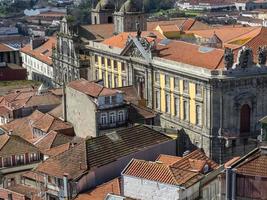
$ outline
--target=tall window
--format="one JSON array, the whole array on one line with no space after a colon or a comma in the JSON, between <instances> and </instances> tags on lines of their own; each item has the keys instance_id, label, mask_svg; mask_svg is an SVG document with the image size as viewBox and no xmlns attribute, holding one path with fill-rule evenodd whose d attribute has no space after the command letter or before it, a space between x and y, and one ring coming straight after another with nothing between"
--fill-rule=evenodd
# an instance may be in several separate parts
<instances>
[{"instance_id":1,"label":"tall window","mask_svg":"<svg viewBox=\"0 0 267 200\"><path fill-rule=\"evenodd\" d=\"M95 79L98 80L98 70L96 70L95 73Z\"/></svg>"},{"instance_id":2,"label":"tall window","mask_svg":"<svg viewBox=\"0 0 267 200\"><path fill-rule=\"evenodd\" d=\"M108 59L107 60L108 67L112 66L111 65L111 61L112 60Z\"/></svg>"},{"instance_id":3,"label":"tall window","mask_svg":"<svg viewBox=\"0 0 267 200\"><path fill-rule=\"evenodd\" d=\"M105 73L106 72L102 71L102 79L104 82L105 78Z\"/></svg>"},{"instance_id":4,"label":"tall window","mask_svg":"<svg viewBox=\"0 0 267 200\"><path fill-rule=\"evenodd\" d=\"M155 82L159 82L160 80L160 76L159 72L155 72Z\"/></svg>"},{"instance_id":5,"label":"tall window","mask_svg":"<svg viewBox=\"0 0 267 200\"><path fill-rule=\"evenodd\" d=\"M166 87L170 87L170 77L167 75L165 75L165 85Z\"/></svg>"},{"instance_id":6,"label":"tall window","mask_svg":"<svg viewBox=\"0 0 267 200\"><path fill-rule=\"evenodd\" d=\"M11 157L6 157L3 159L4 165L4 167L10 167L11 165Z\"/></svg>"},{"instance_id":7,"label":"tall window","mask_svg":"<svg viewBox=\"0 0 267 200\"><path fill-rule=\"evenodd\" d=\"M106 113L102 113L101 116L101 125L106 125L107 123L107 114Z\"/></svg>"},{"instance_id":8,"label":"tall window","mask_svg":"<svg viewBox=\"0 0 267 200\"><path fill-rule=\"evenodd\" d=\"M183 119L187 121L189 120L189 105L187 101L184 101L183 104L183 108L184 110L183 115Z\"/></svg>"},{"instance_id":9,"label":"tall window","mask_svg":"<svg viewBox=\"0 0 267 200\"><path fill-rule=\"evenodd\" d=\"M109 113L109 123L111 124L115 124L116 122L116 116L114 112L110 112L112 113Z\"/></svg>"},{"instance_id":10,"label":"tall window","mask_svg":"<svg viewBox=\"0 0 267 200\"><path fill-rule=\"evenodd\" d=\"M179 115L179 99L180 98L176 97L174 99L174 114L177 118Z\"/></svg>"},{"instance_id":11,"label":"tall window","mask_svg":"<svg viewBox=\"0 0 267 200\"><path fill-rule=\"evenodd\" d=\"M110 74L108 76L108 87L111 88L112 86L112 78Z\"/></svg>"},{"instance_id":12,"label":"tall window","mask_svg":"<svg viewBox=\"0 0 267 200\"><path fill-rule=\"evenodd\" d=\"M174 88L177 89L179 88L179 81L178 77L175 77L174 80Z\"/></svg>"},{"instance_id":13,"label":"tall window","mask_svg":"<svg viewBox=\"0 0 267 200\"><path fill-rule=\"evenodd\" d=\"M98 56L97 55L93 56L95 57L95 63L98 64Z\"/></svg>"},{"instance_id":14,"label":"tall window","mask_svg":"<svg viewBox=\"0 0 267 200\"><path fill-rule=\"evenodd\" d=\"M121 69L124 73L125 71L125 64L123 63L121 63Z\"/></svg>"},{"instance_id":15,"label":"tall window","mask_svg":"<svg viewBox=\"0 0 267 200\"><path fill-rule=\"evenodd\" d=\"M167 94L165 96L165 103L166 107L165 111L166 113L170 113L170 96L171 95Z\"/></svg>"},{"instance_id":16,"label":"tall window","mask_svg":"<svg viewBox=\"0 0 267 200\"><path fill-rule=\"evenodd\" d=\"M114 86L115 88L118 87L118 77L116 75L114 78Z\"/></svg>"},{"instance_id":17,"label":"tall window","mask_svg":"<svg viewBox=\"0 0 267 200\"><path fill-rule=\"evenodd\" d=\"M184 92L188 93L189 87L189 82L186 80L184 80L183 83L183 92Z\"/></svg>"},{"instance_id":18,"label":"tall window","mask_svg":"<svg viewBox=\"0 0 267 200\"><path fill-rule=\"evenodd\" d=\"M114 60L113 63L114 61L114 70L117 70L117 61Z\"/></svg>"},{"instance_id":19,"label":"tall window","mask_svg":"<svg viewBox=\"0 0 267 200\"><path fill-rule=\"evenodd\" d=\"M38 156L37 153L31 153L30 156L30 160L31 162L36 161L38 160Z\"/></svg>"},{"instance_id":20,"label":"tall window","mask_svg":"<svg viewBox=\"0 0 267 200\"><path fill-rule=\"evenodd\" d=\"M156 102L155 101L156 104L156 109L158 109L159 111L160 107L160 92L158 91L157 90L155 96L156 100L155 98Z\"/></svg>"},{"instance_id":21,"label":"tall window","mask_svg":"<svg viewBox=\"0 0 267 200\"><path fill-rule=\"evenodd\" d=\"M124 110L123 112L122 110L118 112L118 121L120 122L124 122Z\"/></svg>"},{"instance_id":22,"label":"tall window","mask_svg":"<svg viewBox=\"0 0 267 200\"><path fill-rule=\"evenodd\" d=\"M196 124L198 125L202 125L201 110L201 109L200 105L196 105Z\"/></svg>"},{"instance_id":23,"label":"tall window","mask_svg":"<svg viewBox=\"0 0 267 200\"><path fill-rule=\"evenodd\" d=\"M101 57L101 63L103 67L105 63L105 58L103 57Z\"/></svg>"},{"instance_id":24,"label":"tall window","mask_svg":"<svg viewBox=\"0 0 267 200\"><path fill-rule=\"evenodd\" d=\"M105 104L110 104L110 96L106 96L105 99Z\"/></svg>"},{"instance_id":25,"label":"tall window","mask_svg":"<svg viewBox=\"0 0 267 200\"><path fill-rule=\"evenodd\" d=\"M200 84L196 84L196 88L195 86L196 90L196 96L201 96L202 94L202 88Z\"/></svg>"},{"instance_id":26,"label":"tall window","mask_svg":"<svg viewBox=\"0 0 267 200\"><path fill-rule=\"evenodd\" d=\"M16 155L16 163L17 165L21 165L24 164L24 155Z\"/></svg>"}]
</instances>

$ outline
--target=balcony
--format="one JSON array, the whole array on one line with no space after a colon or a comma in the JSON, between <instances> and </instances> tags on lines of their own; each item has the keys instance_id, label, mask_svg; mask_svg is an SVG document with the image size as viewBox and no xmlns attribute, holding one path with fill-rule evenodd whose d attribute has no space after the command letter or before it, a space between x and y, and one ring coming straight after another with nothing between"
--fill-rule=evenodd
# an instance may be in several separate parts
<instances>
[{"instance_id":1,"label":"balcony","mask_svg":"<svg viewBox=\"0 0 267 200\"><path fill-rule=\"evenodd\" d=\"M24 165L14 166L2 168L0 170L0 174L5 174L14 173L20 171L30 170L36 167L38 167L36 166L40 163L39 162L36 162L32 163Z\"/></svg>"}]
</instances>

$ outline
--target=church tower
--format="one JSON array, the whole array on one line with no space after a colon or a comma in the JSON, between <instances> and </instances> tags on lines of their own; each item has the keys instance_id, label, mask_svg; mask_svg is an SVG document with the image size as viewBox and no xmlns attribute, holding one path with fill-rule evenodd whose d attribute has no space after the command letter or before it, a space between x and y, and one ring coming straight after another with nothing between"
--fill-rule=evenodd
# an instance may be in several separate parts
<instances>
[{"instance_id":1,"label":"church tower","mask_svg":"<svg viewBox=\"0 0 267 200\"><path fill-rule=\"evenodd\" d=\"M114 15L114 31L115 33L128 32L135 32L139 29L142 31L146 31L147 29L146 17L144 12L143 3L139 0L128 0L121 6L120 10L115 12Z\"/></svg>"},{"instance_id":2,"label":"church tower","mask_svg":"<svg viewBox=\"0 0 267 200\"><path fill-rule=\"evenodd\" d=\"M111 0L100 0L97 4L95 8L91 10L91 18L92 24L102 24L113 23L113 14L115 10L115 3Z\"/></svg>"}]
</instances>

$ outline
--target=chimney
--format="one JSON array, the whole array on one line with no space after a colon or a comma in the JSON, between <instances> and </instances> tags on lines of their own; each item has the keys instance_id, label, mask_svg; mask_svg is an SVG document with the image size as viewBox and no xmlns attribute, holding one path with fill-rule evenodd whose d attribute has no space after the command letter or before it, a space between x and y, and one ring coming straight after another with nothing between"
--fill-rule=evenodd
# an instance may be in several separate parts
<instances>
[{"instance_id":1,"label":"chimney","mask_svg":"<svg viewBox=\"0 0 267 200\"><path fill-rule=\"evenodd\" d=\"M232 195L232 191L230 190L232 190L232 186L231 181L232 183L232 177L231 179L232 172L231 167L227 167L226 170L226 188L225 186L226 190L226 200L231 200Z\"/></svg>"},{"instance_id":2,"label":"chimney","mask_svg":"<svg viewBox=\"0 0 267 200\"><path fill-rule=\"evenodd\" d=\"M32 37L30 40L30 45L32 50L34 50L34 49L39 47L40 46L45 42L45 38L43 37L38 36L36 37Z\"/></svg>"},{"instance_id":3,"label":"chimney","mask_svg":"<svg viewBox=\"0 0 267 200\"><path fill-rule=\"evenodd\" d=\"M8 196L8 200L13 200L13 198L12 193L9 193Z\"/></svg>"},{"instance_id":4,"label":"chimney","mask_svg":"<svg viewBox=\"0 0 267 200\"><path fill-rule=\"evenodd\" d=\"M64 197L65 200L69 200L69 194L68 179L68 174L64 173L63 179L63 183Z\"/></svg>"}]
</instances>

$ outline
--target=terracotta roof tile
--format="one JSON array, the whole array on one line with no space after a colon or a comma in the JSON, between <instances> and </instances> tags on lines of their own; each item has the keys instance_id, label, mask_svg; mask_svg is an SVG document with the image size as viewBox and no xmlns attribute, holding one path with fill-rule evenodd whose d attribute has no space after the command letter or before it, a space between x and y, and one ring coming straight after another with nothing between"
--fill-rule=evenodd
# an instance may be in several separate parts
<instances>
[{"instance_id":1,"label":"terracotta roof tile","mask_svg":"<svg viewBox=\"0 0 267 200\"><path fill-rule=\"evenodd\" d=\"M138 125L133 127L127 128L110 133L94 138L89 139L86 141L87 155L87 160L88 166L93 167L99 167L115 161L120 158L134 153L148 147L173 140L171 138L152 129L142 125Z\"/></svg>"},{"instance_id":2,"label":"terracotta roof tile","mask_svg":"<svg viewBox=\"0 0 267 200\"><path fill-rule=\"evenodd\" d=\"M14 49L5 44L1 43L0 44L0 52L7 52L16 51Z\"/></svg>"},{"instance_id":3,"label":"terracotta roof tile","mask_svg":"<svg viewBox=\"0 0 267 200\"><path fill-rule=\"evenodd\" d=\"M156 48L157 53L157 57L159 57L168 60L189 64L194 66L201 67L209 69L216 69L224 67L222 60L224 55L224 50L220 49L211 48L203 47L198 45L185 42L181 41L170 40L168 44L164 45L158 44ZM120 48L124 48L126 44L129 33L122 33L106 40L102 42L104 44ZM157 42L160 43L161 39L157 39ZM187 53L190 52L190 54Z\"/></svg>"},{"instance_id":4,"label":"terracotta roof tile","mask_svg":"<svg viewBox=\"0 0 267 200\"><path fill-rule=\"evenodd\" d=\"M73 81L68 84L68 87L70 87L74 89L79 91L92 97L105 96L111 96L116 94L121 91L119 91L115 89L106 88L99 84L94 82L90 82L84 79L80 79L80 80Z\"/></svg>"},{"instance_id":5,"label":"terracotta roof tile","mask_svg":"<svg viewBox=\"0 0 267 200\"><path fill-rule=\"evenodd\" d=\"M50 156L55 156L60 154L70 149L71 145L70 143L66 143L52 148L50 149L48 149L42 152L45 153L43 154Z\"/></svg>"},{"instance_id":6,"label":"terracotta roof tile","mask_svg":"<svg viewBox=\"0 0 267 200\"><path fill-rule=\"evenodd\" d=\"M44 176L33 171L29 171L25 173L21 176L35 181L36 181L44 183L45 181L45 176Z\"/></svg>"},{"instance_id":7,"label":"terracotta roof tile","mask_svg":"<svg viewBox=\"0 0 267 200\"><path fill-rule=\"evenodd\" d=\"M55 46L56 42L56 38L54 37L49 37L47 41L45 43L38 47L32 50L31 45L29 44L23 47L20 51L39 60L49 65L52 65L52 58L51 60L52 52L52 48Z\"/></svg>"},{"instance_id":8,"label":"terracotta roof tile","mask_svg":"<svg viewBox=\"0 0 267 200\"><path fill-rule=\"evenodd\" d=\"M36 172L41 173L47 174L51 176L54 176L59 178L63 178L64 174L68 174L68 178L70 179L74 179L78 177L84 173L87 169L86 160L86 150L85 143L84 141L79 144L78 144L64 152L55 156L49 158L42 163L38 165L38 166L35 170Z\"/></svg>"},{"instance_id":9,"label":"terracotta roof tile","mask_svg":"<svg viewBox=\"0 0 267 200\"><path fill-rule=\"evenodd\" d=\"M4 106L0 106L0 116L8 116L11 111L11 110Z\"/></svg>"},{"instance_id":10,"label":"terracotta roof tile","mask_svg":"<svg viewBox=\"0 0 267 200\"><path fill-rule=\"evenodd\" d=\"M198 181L202 178L204 174L203 169L206 163L210 164L211 170L218 166L216 163L208 159L206 155L200 150L197 150L193 152L182 158L180 157L176 157L172 156L162 155L158 158L156 162L145 161L141 160L132 160L130 164L127 167L122 173L124 175L128 175L141 178L174 185L178 185L188 187L192 185Z\"/></svg>"},{"instance_id":11,"label":"terracotta roof tile","mask_svg":"<svg viewBox=\"0 0 267 200\"><path fill-rule=\"evenodd\" d=\"M174 156L161 154L156 160L157 161L159 161L166 165L170 166L182 159L181 157Z\"/></svg>"},{"instance_id":12,"label":"terracotta roof tile","mask_svg":"<svg viewBox=\"0 0 267 200\"><path fill-rule=\"evenodd\" d=\"M254 176L263 177L267 178L267 170L266 166L267 160L267 156L266 152L260 152L262 151L266 151L266 149L264 150L258 151L255 153L251 155L245 160L242 162L236 167L238 175L239 174L251 176Z\"/></svg>"},{"instance_id":13,"label":"terracotta roof tile","mask_svg":"<svg viewBox=\"0 0 267 200\"><path fill-rule=\"evenodd\" d=\"M16 184L18 185L11 186L7 188L8 190L21 194L23 194L25 197L30 198L33 200L41 200L40 196L39 198L39 192L41 192L37 189L30 186L23 185L21 184Z\"/></svg>"},{"instance_id":14,"label":"terracotta roof tile","mask_svg":"<svg viewBox=\"0 0 267 200\"><path fill-rule=\"evenodd\" d=\"M107 194L112 194L119 195L121 194L120 187L120 180L117 178L110 181L98 186L92 190L88 192L80 194L74 199L77 200L101 200L105 199L105 198Z\"/></svg>"}]
</instances>

